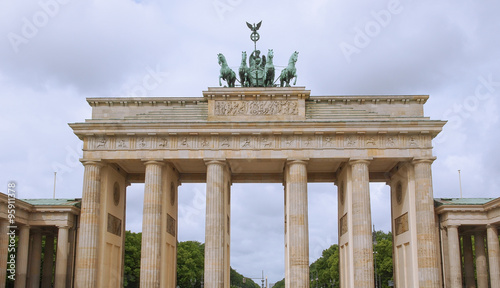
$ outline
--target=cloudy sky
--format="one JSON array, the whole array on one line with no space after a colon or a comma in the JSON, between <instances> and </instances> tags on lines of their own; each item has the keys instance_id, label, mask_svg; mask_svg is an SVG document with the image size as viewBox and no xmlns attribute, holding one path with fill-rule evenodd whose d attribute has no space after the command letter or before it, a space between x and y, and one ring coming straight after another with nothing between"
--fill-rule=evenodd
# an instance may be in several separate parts
<instances>
[{"instance_id":1,"label":"cloudy sky","mask_svg":"<svg viewBox=\"0 0 500 288\"><path fill-rule=\"evenodd\" d=\"M1 142L0 191L5 191L9 181L17 181L19 198L52 198L54 171L57 175L56 198L81 197L83 168L77 159L81 157L81 143L66 123L81 122L90 117L91 110L85 97L122 96L202 96L201 91L218 84L217 53L223 53L231 66L239 66L241 51L254 49L245 22L256 23L261 20L259 50L274 49L274 64L284 66L293 51L299 51L297 84L311 90L312 95L399 94L425 94L431 96L425 107L425 114L433 119L449 120L440 136L434 140L434 154L439 158L433 165L434 197L459 197L458 169L462 172L463 197L496 197L500 195L499 119L500 63L500 2L491 0L477 1L406 1L402 0L342 1L312 0L308 1L190 0L185 1L123 0L91 1L61 0L21 1L5 0L0 2L0 122ZM262 269L273 283L284 277L283 218L283 187L278 184L235 184L232 188L232 267L249 277L260 277ZM322 250L337 242L337 194L334 184L309 184L310 255L312 262L320 256ZM205 185L185 184L180 187L179 240L204 241ZM390 231L389 194L384 184L371 184L373 222L378 230ZM128 188L127 230L141 231L142 186L137 184ZM148 85L143 84L144 79L155 79Z\"/></svg>"}]
</instances>

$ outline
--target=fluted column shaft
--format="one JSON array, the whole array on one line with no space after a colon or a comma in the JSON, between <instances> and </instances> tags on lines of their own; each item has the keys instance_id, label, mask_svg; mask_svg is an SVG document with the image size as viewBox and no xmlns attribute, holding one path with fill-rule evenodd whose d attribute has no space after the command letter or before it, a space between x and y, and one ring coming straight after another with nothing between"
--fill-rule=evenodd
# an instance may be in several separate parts
<instances>
[{"instance_id":1,"label":"fluted column shaft","mask_svg":"<svg viewBox=\"0 0 500 288\"><path fill-rule=\"evenodd\" d=\"M9 239L9 227L8 221L4 219L0 219L0 288L6 287L5 286L5 281L7 274L7 263Z\"/></svg>"},{"instance_id":2,"label":"fluted column shaft","mask_svg":"<svg viewBox=\"0 0 500 288\"><path fill-rule=\"evenodd\" d=\"M484 232L476 232L474 237L476 264L477 284L477 288L488 288L488 279L487 262L485 250L484 237Z\"/></svg>"},{"instance_id":3,"label":"fluted column shaft","mask_svg":"<svg viewBox=\"0 0 500 288\"><path fill-rule=\"evenodd\" d=\"M224 242L225 236L224 193L224 170L226 165L224 161L207 161L206 205L205 242L205 270L204 274L205 288L224 288L224 271L225 267L224 258L224 253L225 247Z\"/></svg>"},{"instance_id":4,"label":"fluted column shaft","mask_svg":"<svg viewBox=\"0 0 500 288\"><path fill-rule=\"evenodd\" d=\"M433 288L437 288L441 287L441 282L439 264L440 254L438 248L438 238L435 220L432 181L431 165L434 159L416 159L413 161L415 182L415 198L417 231L418 267L419 287Z\"/></svg>"},{"instance_id":5,"label":"fluted column shaft","mask_svg":"<svg viewBox=\"0 0 500 288\"><path fill-rule=\"evenodd\" d=\"M494 287L500 283L500 248L498 236L498 232L497 227L491 225L487 225L487 233L488 253L489 263L490 275L491 287Z\"/></svg>"},{"instance_id":6,"label":"fluted column shaft","mask_svg":"<svg viewBox=\"0 0 500 288\"><path fill-rule=\"evenodd\" d=\"M471 235L463 235L462 238L464 265L465 287L468 288L476 288L475 282L474 267L473 255Z\"/></svg>"},{"instance_id":7,"label":"fluted column shaft","mask_svg":"<svg viewBox=\"0 0 500 288\"><path fill-rule=\"evenodd\" d=\"M155 161L149 161L145 163L146 168L145 177L143 220L141 259L140 288L157 288L160 284L160 276L161 244L161 215L162 173L163 163Z\"/></svg>"},{"instance_id":8,"label":"fluted column shaft","mask_svg":"<svg viewBox=\"0 0 500 288\"><path fill-rule=\"evenodd\" d=\"M28 254L29 250L29 244L30 230L29 226L23 225L19 227L19 235L17 251L16 260L16 270L15 281L14 288L25 288L27 283Z\"/></svg>"},{"instance_id":9,"label":"fluted column shaft","mask_svg":"<svg viewBox=\"0 0 500 288\"><path fill-rule=\"evenodd\" d=\"M101 181L101 175L100 175L102 164L91 161L83 162L85 168L84 175L80 221L79 241L78 242L76 267L75 276L75 287L80 288L95 288L97 284L97 250L99 227L100 203Z\"/></svg>"},{"instance_id":10,"label":"fluted column shaft","mask_svg":"<svg viewBox=\"0 0 500 288\"><path fill-rule=\"evenodd\" d=\"M366 160L353 160L349 162L352 172L352 210L353 236L352 243L353 247L354 281L354 287L374 287L374 270L373 257L372 230L369 183L369 171L368 167L370 162Z\"/></svg>"},{"instance_id":11,"label":"fluted column shaft","mask_svg":"<svg viewBox=\"0 0 500 288\"><path fill-rule=\"evenodd\" d=\"M52 282L54 258L54 235L50 234L48 234L45 238L44 258L43 267L42 272L43 270L42 281L42 286L43 288L47 287L51 287Z\"/></svg>"},{"instance_id":12,"label":"fluted column shaft","mask_svg":"<svg viewBox=\"0 0 500 288\"><path fill-rule=\"evenodd\" d=\"M462 288L461 259L460 246L460 242L458 232L458 226L451 225L447 227L448 235L449 262L450 284L450 288Z\"/></svg>"},{"instance_id":13,"label":"fluted column shaft","mask_svg":"<svg viewBox=\"0 0 500 288\"><path fill-rule=\"evenodd\" d=\"M57 243L56 266L55 275L54 288L63 288L66 286L66 282L68 257L68 243L69 227L63 226L65 227L59 227L58 234Z\"/></svg>"},{"instance_id":14,"label":"fluted column shaft","mask_svg":"<svg viewBox=\"0 0 500 288\"><path fill-rule=\"evenodd\" d=\"M289 272L288 277L290 279L285 279L285 283L289 283L286 287L305 288L309 287L309 242L308 219L307 179L306 161L298 160L292 160L287 163L288 166L286 178L286 199L287 215L288 219L287 223L288 245L288 268Z\"/></svg>"},{"instance_id":15,"label":"fluted column shaft","mask_svg":"<svg viewBox=\"0 0 500 288\"><path fill-rule=\"evenodd\" d=\"M36 288L40 287L40 279L42 244L42 236L39 230L33 233L32 246L32 250L30 253L30 259L31 265L30 263L29 279L29 283L28 287L32 288Z\"/></svg>"}]
</instances>

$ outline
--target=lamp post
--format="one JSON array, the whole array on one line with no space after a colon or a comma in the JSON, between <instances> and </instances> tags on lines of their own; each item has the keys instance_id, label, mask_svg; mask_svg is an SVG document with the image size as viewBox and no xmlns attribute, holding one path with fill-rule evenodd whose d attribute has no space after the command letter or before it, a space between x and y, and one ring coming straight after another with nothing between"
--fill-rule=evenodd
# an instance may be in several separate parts
<instances>
[{"instance_id":1,"label":"lamp post","mask_svg":"<svg viewBox=\"0 0 500 288\"><path fill-rule=\"evenodd\" d=\"M376 257L377 253L374 248L373 251L374 266L375 278L375 288L380 288L378 284L378 279L377 266ZM373 246L376 246L377 242L376 237L375 227L373 224L373 231L372 236L373 242Z\"/></svg>"}]
</instances>

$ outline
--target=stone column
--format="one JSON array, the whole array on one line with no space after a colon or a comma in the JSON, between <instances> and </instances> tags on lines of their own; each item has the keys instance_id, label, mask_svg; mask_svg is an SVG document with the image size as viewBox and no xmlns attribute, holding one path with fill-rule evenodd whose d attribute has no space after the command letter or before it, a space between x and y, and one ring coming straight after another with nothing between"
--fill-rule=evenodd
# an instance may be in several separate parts
<instances>
[{"instance_id":1,"label":"stone column","mask_svg":"<svg viewBox=\"0 0 500 288\"><path fill-rule=\"evenodd\" d=\"M158 161L149 161L145 163L146 168L145 177L143 220L142 243L141 254L140 288L157 288L160 284L160 265L161 259L160 255L161 249L161 209L162 181L162 175L163 163Z\"/></svg>"},{"instance_id":2,"label":"stone column","mask_svg":"<svg viewBox=\"0 0 500 288\"><path fill-rule=\"evenodd\" d=\"M484 232L476 232L474 237L476 264L477 284L477 288L488 288L488 280L487 261L485 252L484 237Z\"/></svg>"},{"instance_id":3,"label":"stone column","mask_svg":"<svg viewBox=\"0 0 500 288\"><path fill-rule=\"evenodd\" d=\"M30 262L29 280L28 287L32 288L36 288L40 287L40 276L41 264L42 242L42 236L40 231L33 231L32 247L32 251L30 251Z\"/></svg>"},{"instance_id":4,"label":"stone column","mask_svg":"<svg viewBox=\"0 0 500 288\"><path fill-rule=\"evenodd\" d=\"M100 173L102 164L94 161L82 162L85 168L84 175L80 221L79 241L78 242L75 279L75 288L94 288L97 284L97 251L99 227L101 181L101 177Z\"/></svg>"},{"instance_id":5,"label":"stone column","mask_svg":"<svg viewBox=\"0 0 500 288\"><path fill-rule=\"evenodd\" d=\"M473 255L472 246L471 235L464 235L463 234L462 239L464 262L465 287L468 288L476 288L475 281L474 268Z\"/></svg>"},{"instance_id":6,"label":"stone column","mask_svg":"<svg viewBox=\"0 0 500 288\"><path fill-rule=\"evenodd\" d=\"M224 259L225 241L225 236L224 189L224 170L226 165L225 161L220 161L214 160L206 162L207 168L206 201L205 246L205 270L204 274L205 288L220 288L229 287L229 283L224 283L225 275L225 263Z\"/></svg>"},{"instance_id":7,"label":"stone column","mask_svg":"<svg viewBox=\"0 0 500 288\"><path fill-rule=\"evenodd\" d=\"M293 160L287 162L287 166L285 178L286 184L286 205L288 221L287 234L288 239L287 244L288 254L288 279L285 279L286 286L296 288L305 288L309 287L309 242L308 219L307 179L307 170L306 168L307 162L302 160Z\"/></svg>"},{"instance_id":8,"label":"stone column","mask_svg":"<svg viewBox=\"0 0 500 288\"><path fill-rule=\"evenodd\" d=\"M352 160L348 162L350 163L352 172L352 209L353 237L352 241L354 260L354 287L374 287L374 272L372 234L371 209L370 204L369 175L369 171L368 167L370 163L368 160Z\"/></svg>"},{"instance_id":9,"label":"stone column","mask_svg":"<svg viewBox=\"0 0 500 288\"><path fill-rule=\"evenodd\" d=\"M454 225L447 226L448 236L449 261L450 285L451 288L462 288L462 277L461 270L462 266L461 264L460 241L458 233L458 226Z\"/></svg>"},{"instance_id":10,"label":"stone column","mask_svg":"<svg viewBox=\"0 0 500 288\"><path fill-rule=\"evenodd\" d=\"M66 285L68 257L68 244L69 226L64 226L60 227L59 226L57 241L56 267L55 273L54 288L64 288Z\"/></svg>"},{"instance_id":11,"label":"stone column","mask_svg":"<svg viewBox=\"0 0 500 288\"><path fill-rule=\"evenodd\" d=\"M16 270L15 281L14 288L25 288L27 283L28 254L29 250L29 246L30 230L29 226L23 225L19 227L19 235L17 251L16 258Z\"/></svg>"},{"instance_id":12,"label":"stone column","mask_svg":"<svg viewBox=\"0 0 500 288\"><path fill-rule=\"evenodd\" d=\"M7 220L5 219L0 219L0 287L4 287L7 274L6 272L7 268L8 253L9 237L9 224Z\"/></svg>"},{"instance_id":13,"label":"stone column","mask_svg":"<svg viewBox=\"0 0 500 288\"><path fill-rule=\"evenodd\" d=\"M491 225L487 225L487 235L488 253L489 263L490 275L491 287L494 287L495 285L499 285L500 281L500 248L498 236L498 231L496 226Z\"/></svg>"},{"instance_id":14,"label":"stone column","mask_svg":"<svg viewBox=\"0 0 500 288\"><path fill-rule=\"evenodd\" d=\"M417 226L418 271L419 287L437 288L441 287L441 282L439 264L440 255L438 247L438 238L435 220L432 181L431 165L435 158L429 158L425 159L413 159L415 183L415 199Z\"/></svg>"},{"instance_id":15,"label":"stone column","mask_svg":"<svg viewBox=\"0 0 500 288\"><path fill-rule=\"evenodd\" d=\"M42 272L43 272L42 279L42 286L43 288L47 287L51 287L52 283L53 275L54 253L54 235L50 234L47 234L45 238L44 260Z\"/></svg>"}]
</instances>

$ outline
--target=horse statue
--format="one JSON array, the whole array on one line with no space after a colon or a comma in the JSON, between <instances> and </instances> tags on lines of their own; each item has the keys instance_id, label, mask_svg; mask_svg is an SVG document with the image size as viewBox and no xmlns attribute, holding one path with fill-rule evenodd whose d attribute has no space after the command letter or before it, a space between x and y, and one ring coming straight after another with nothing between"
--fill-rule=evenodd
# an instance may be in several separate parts
<instances>
[{"instance_id":1,"label":"horse statue","mask_svg":"<svg viewBox=\"0 0 500 288\"><path fill-rule=\"evenodd\" d=\"M242 87L249 87L250 85L249 72L250 70L246 62L247 60L247 56L246 51L243 51L242 54L242 60L239 69L240 82Z\"/></svg>"},{"instance_id":2,"label":"horse statue","mask_svg":"<svg viewBox=\"0 0 500 288\"><path fill-rule=\"evenodd\" d=\"M286 87L290 87L290 82L292 78L295 78L293 85L295 85L297 80L297 76L296 71L295 64L297 60L298 56L298 52L296 50L291 56L289 60L288 66L284 69L282 71L280 75L280 87L285 87L283 85L286 81Z\"/></svg>"},{"instance_id":3,"label":"horse statue","mask_svg":"<svg viewBox=\"0 0 500 288\"><path fill-rule=\"evenodd\" d=\"M269 49L268 52L267 63L266 61L264 72L264 87L270 87L274 86L275 69L273 63L273 59L274 55L273 53L273 49Z\"/></svg>"},{"instance_id":4,"label":"horse statue","mask_svg":"<svg viewBox=\"0 0 500 288\"><path fill-rule=\"evenodd\" d=\"M225 80L227 83L228 87L235 87L236 75L234 71L228 66L224 55L220 53L218 55L218 64L221 66L219 78L219 85L222 86L221 79Z\"/></svg>"}]
</instances>

